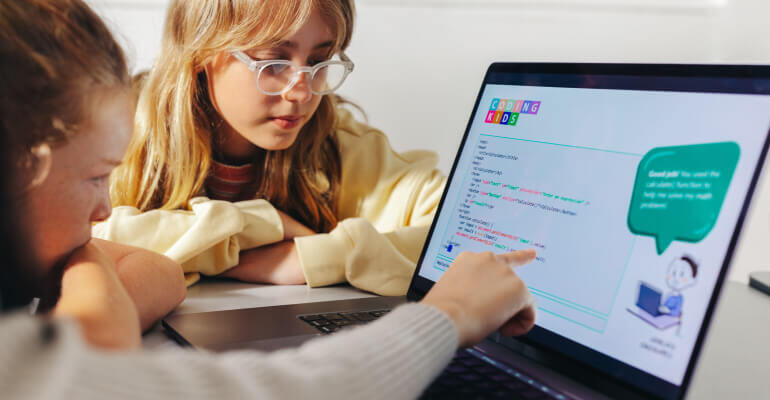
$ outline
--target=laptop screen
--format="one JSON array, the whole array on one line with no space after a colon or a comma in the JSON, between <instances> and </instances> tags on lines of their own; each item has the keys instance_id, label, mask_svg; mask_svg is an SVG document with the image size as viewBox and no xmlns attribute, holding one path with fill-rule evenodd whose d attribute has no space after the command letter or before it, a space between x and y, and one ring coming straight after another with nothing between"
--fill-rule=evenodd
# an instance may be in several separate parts
<instances>
[{"instance_id":1,"label":"laptop screen","mask_svg":"<svg viewBox=\"0 0 770 400\"><path fill-rule=\"evenodd\" d=\"M418 267L418 278L436 281L461 251L509 251L534 247L539 252L535 261L516 270L537 300L538 317L530 339L595 367L645 391L663 397L676 397L681 389L702 330L724 275L765 151L770 121L770 81L764 68L762 78L745 78L754 69L707 67L564 66L543 64L495 64L490 68L478 98L439 211Z\"/></svg>"}]
</instances>

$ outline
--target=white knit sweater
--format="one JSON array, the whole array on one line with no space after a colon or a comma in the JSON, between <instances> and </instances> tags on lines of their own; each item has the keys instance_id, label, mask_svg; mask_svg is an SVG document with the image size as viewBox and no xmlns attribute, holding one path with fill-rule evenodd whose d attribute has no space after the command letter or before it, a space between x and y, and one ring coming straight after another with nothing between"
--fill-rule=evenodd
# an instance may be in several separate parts
<instances>
[{"instance_id":1,"label":"white knit sweater","mask_svg":"<svg viewBox=\"0 0 770 400\"><path fill-rule=\"evenodd\" d=\"M0 398L5 399L160 399L165 400L228 399L415 399L451 360L457 345L457 331L448 316L433 307L421 304L408 304L399 307L376 322L309 342L299 348L267 353L241 351L219 354L182 349L130 353L97 351L84 344L77 326L73 322L60 320L49 321L20 314L0 317Z\"/></svg>"}]
</instances>

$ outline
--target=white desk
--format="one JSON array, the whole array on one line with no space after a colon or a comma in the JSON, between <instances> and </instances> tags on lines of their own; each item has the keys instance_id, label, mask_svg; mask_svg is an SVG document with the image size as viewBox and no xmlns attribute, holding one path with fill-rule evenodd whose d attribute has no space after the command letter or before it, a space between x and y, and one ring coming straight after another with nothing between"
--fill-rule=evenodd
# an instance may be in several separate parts
<instances>
[{"instance_id":1,"label":"white desk","mask_svg":"<svg viewBox=\"0 0 770 400\"><path fill-rule=\"evenodd\" d=\"M728 282L715 315L689 391L688 399L770 399L770 297L737 282ZM258 285L227 281L205 281L190 288L186 299L174 313L200 312L288 304L366 297L372 295L347 286L340 286L311 289L304 286L284 286ZM144 337L145 348L173 347L177 345L165 337L159 325Z\"/></svg>"}]
</instances>

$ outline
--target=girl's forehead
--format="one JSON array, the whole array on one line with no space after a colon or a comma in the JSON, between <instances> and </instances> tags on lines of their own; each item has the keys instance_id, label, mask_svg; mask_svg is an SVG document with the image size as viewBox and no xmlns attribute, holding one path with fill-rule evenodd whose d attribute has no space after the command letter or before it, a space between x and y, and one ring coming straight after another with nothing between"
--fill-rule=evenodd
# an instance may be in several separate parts
<instances>
[{"instance_id":1,"label":"girl's forehead","mask_svg":"<svg viewBox=\"0 0 770 400\"><path fill-rule=\"evenodd\" d=\"M107 91L95 95L101 100L92 105L92 109L80 132L75 135L63 146L57 150L61 160L74 166L79 165L86 167L93 166L94 160L121 160L132 132L134 107L133 100L127 92L119 91Z\"/></svg>"}]
</instances>

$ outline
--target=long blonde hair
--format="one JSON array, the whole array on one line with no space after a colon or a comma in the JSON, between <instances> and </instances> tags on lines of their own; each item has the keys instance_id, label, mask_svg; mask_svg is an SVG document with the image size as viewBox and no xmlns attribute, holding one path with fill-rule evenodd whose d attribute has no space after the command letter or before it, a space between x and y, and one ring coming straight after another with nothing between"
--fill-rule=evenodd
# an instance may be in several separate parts
<instances>
[{"instance_id":1,"label":"long blonde hair","mask_svg":"<svg viewBox=\"0 0 770 400\"><path fill-rule=\"evenodd\" d=\"M205 0L195 1L173 0L168 10L161 52L153 68L144 80L139 98L133 138L123 164L113 175L110 188L113 205L129 205L145 210L158 208L171 209L188 207L189 200L202 190L211 165L213 137L220 119L211 103L204 67L220 52L276 45L301 27L315 8L321 12L335 37L334 52L348 47L353 27L354 7L351 0ZM284 151L266 151L257 195L270 201L273 205L319 232L329 231L335 226L340 176L340 159L337 144L331 133L334 127L337 98L332 95L325 95L313 116L303 128L294 144Z\"/></svg>"}]
</instances>

